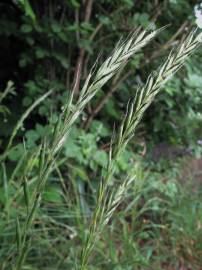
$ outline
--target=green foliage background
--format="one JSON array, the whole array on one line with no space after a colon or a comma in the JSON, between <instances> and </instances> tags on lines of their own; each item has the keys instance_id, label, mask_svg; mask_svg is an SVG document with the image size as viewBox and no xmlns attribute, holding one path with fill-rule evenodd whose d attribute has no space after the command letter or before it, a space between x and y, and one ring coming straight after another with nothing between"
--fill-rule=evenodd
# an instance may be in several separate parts
<instances>
[{"instance_id":1,"label":"green foliage background","mask_svg":"<svg viewBox=\"0 0 202 270\"><path fill-rule=\"evenodd\" d=\"M15 165L24 154L24 144L28 150L34 150L44 136L50 132L50 126L57 121L58 112L62 109L78 75L76 90L77 97L86 77L99 54L98 62L102 62L113 49L118 40L140 26L144 29L148 27L155 29L170 24L167 29L130 61L126 68L101 90L85 111L72 130L59 159L58 170L52 175L45 192L40 222L45 225L39 228L39 235L33 240L40 245L40 249L33 248L29 265L34 265L35 258L41 253L47 260L40 266L40 262L35 262L37 268L26 269L55 269L47 266L59 259L58 269L63 269L66 258L62 251L66 248L66 238L70 242L69 257L73 258L78 240L73 236L82 232L82 224L78 217L81 213L87 216L90 211L94 193L99 183L100 172L106 168L108 143L112 133L114 124L120 123L127 102L145 81L150 71L156 69L171 49L180 44L194 23L194 7L197 1L185 0L142 1L132 0L107 0L91 1L67 0L43 1L14 0L12 1L1 1L0 6L1 17L0 22L0 87L3 93L8 81L14 82L14 88L0 107L0 148L3 152L18 120L26 109L30 107L36 99L52 89L52 93L32 111L21 127L8 154L6 175L18 180L22 171L13 172ZM202 96L202 51L198 50L173 80L168 83L147 112L137 134L117 164L117 175L120 179L129 169L141 163L143 168L139 168L142 179L147 178L147 160L150 164L149 154L154 146L163 142L188 149L195 155L200 156L202 148L198 143L202 138L202 108L201 104ZM104 240L99 243L97 249L97 268L92 267L88 269L131 269L135 263L139 267L148 265L152 253L160 243L150 244L149 239L154 237L146 230L140 232L140 223L150 218L148 212L142 220L130 225L124 223L128 216L135 214L139 205L133 201L127 207L128 213L120 213L118 222L103 236ZM184 193L180 195L179 200L173 201L178 191L176 183L172 184L162 183L159 179L158 186L154 186L151 178L149 191L144 187L143 202L154 194L164 194L170 205L170 210L185 211L193 206L192 202L183 203L183 210L180 203L186 201ZM163 200L150 206L155 212L151 221L152 233L159 233L153 224L167 214L165 206ZM15 189L5 192L5 172L2 164L0 184L0 208L6 208L7 196L15 196ZM123 234L123 248L128 257L128 262L122 258L114 245L110 242L120 229ZM174 234L179 222L170 211L167 217L174 227L169 233ZM48 240L50 236L59 241L58 250L51 250ZM111 258L109 264L106 264L106 254L100 251L105 247L106 239L109 239L107 256ZM137 233L137 242L133 241L128 232L133 228ZM163 242L153 257L159 257L165 247ZM138 246L143 241L148 242L148 249L142 251ZM143 163L141 155L144 151L142 145L147 146L147 153ZM152 178L160 179L160 175L164 169L160 168ZM9 249L6 245L0 256L2 259ZM11 206L9 215L15 216L16 209ZM183 229L189 231L193 224L186 224ZM176 239L185 246L188 240ZM64 227L64 235L58 235L61 231L60 225ZM154 269L160 269L158 263L154 262ZM173 179L174 169L167 178ZM42 235L43 230L48 234L48 227L51 235ZM65 200L65 192L72 192ZM195 211L201 211L201 205L196 207ZM56 254L52 263L50 254ZM169 236L168 245L175 245L169 242L173 236ZM77 217L78 225L71 219ZM3 222L0 228L5 234ZM44 250L49 247L49 256ZM67 263L72 267L70 258ZM50 221L50 227L46 224ZM159 241L163 241L161 235Z\"/></svg>"},{"instance_id":2,"label":"green foliage background","mask_svg":"<svg viewBox=\"0 0 202 270\"><path fill-rule=\"evenodd\" d=\"M85 112L77 128L82 128L83 132L89 133L93 135L97 125L101 124L105 131L104 137L111 132L111 126L121 118L124 105L131 96L144 81L150 70L156 68L161 60L173 46L179 43L194 20L194 1L140 1L96 1L92 3L88 20L86 20L87 4L76 1L48 1L40 2L34 1L27 5L22 1L11 3L7 2L1 3L2 15L0 25L2 62L1 63L1 89L3 90L8 80L14 81L17 93L16 98L10 97L7 103L8 110L12 110L12 114L4 115L4 121L2 121L1 136L8 137L14 124L25 109L29 107L35 99L50 89L54 89L53 94L33 112L31 120L27 120L25 124L26 131L19 134L19 140L24 134L28 147L33 147L48 128L49 123L56 121L57 112L62 106L68 93L73 86L77 65L81 57L81 76L78 77L80 86L100 52L100 61L111 51L117 40L139 26L146 27L152 23L154 28L169 24L171 24L154 43L137 55L120 75L104 88ZM145 117L144 126L140 127L140 132L148 142L152 141L159 142L166 141L172 143L195 147L196 141L200 139L201 101L200 51L173 81L169 83ZM103 98L111 89L115 88L113 95L105 100L105 104L92 120L91 116L100 104Z\"/></svg>"}]
</instances>

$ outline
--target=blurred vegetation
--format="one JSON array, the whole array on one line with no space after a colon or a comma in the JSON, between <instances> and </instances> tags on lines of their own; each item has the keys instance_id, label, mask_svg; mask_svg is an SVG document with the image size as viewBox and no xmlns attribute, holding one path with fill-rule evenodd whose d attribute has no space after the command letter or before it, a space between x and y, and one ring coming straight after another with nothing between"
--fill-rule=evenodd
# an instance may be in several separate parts
<instances>
[{"instance_id":1,"label":"blurred vegetation","mask_svg":"<svg viewBox=\"0 0 202 270\"><path fill-rule=\"evenodd\" d=\"M114 125L118 125L123 117L128 100L133 97L139 86L145 82L149 73L157 68L172 49L180 44L194 25L194 6L201 1L189 0L151 0L146 1L130 0L54 0L35 1L22 0L4 1L0 3L1 16L0 21L0 90L0 147L1 151L0 184L0 269L10 269L16 257L15 239L16 215L25 212L22 182L22 176L39 162L37 157L23 167L24 159L35 154L35 150L45 136L51 132L51 126L58 121L58 114L64 107L67 98L73 88L77 97L84 82L99 53L98 66L112 51L117 41L138 27L155 29L169 25L156 39L136 54L126 67L118 72L116 76L100 90L96 96L88 105L72 129L69 137L63 148L48 180L42 200L42 204L35 220L29 254L23 269L75 269L75 258L78 254L90 213L95 203L96 191L99 185L101 172L106 168L109 143ZM91 259L89 269L112 269L116 270L149 269L202 269L202 219L201 186L194 174L183 176L183 169L186 165L186 159L200 158L202 151L202 89L202 52L200 48L186 63L173 79L167 83L148 110L137 130L136 135L117 163L115 178L122 179L128 171L135 168L137 181L129 191L95 247L94 255ZM177 150L165 155L165 146L157 152L157 160L154 151L161 144ZM30 176L30 191L35 187L34 171ZM169 156L169 159L161 159L161 156Z\"/></svg>"}]
</instances>

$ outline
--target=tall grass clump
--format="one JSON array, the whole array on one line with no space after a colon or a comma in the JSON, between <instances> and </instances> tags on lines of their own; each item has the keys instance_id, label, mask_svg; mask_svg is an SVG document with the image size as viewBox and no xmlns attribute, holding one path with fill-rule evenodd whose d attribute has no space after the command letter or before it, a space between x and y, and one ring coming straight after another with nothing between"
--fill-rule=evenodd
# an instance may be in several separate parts
<instances>
[{"instance_id":1,"label":"tall grass clump","mask_svg":"<svg viewBox=\"0 0 202 270\"><path fill-rule=\"evenodd\" d=\"M50 138L46 137L32 158L38 158L39 162L38 171L36 177L36 186L31 194L29 187L29 179L30 169L22 176L25 201L27 210L25 219L21 221L17 217L16 224L16 239L18 251L16 264L14 268L16 270L22 269L25 260L28 252L31 239L31 228L36 212L39 207L42 194L48 177L53 168L61 149L68 136L72 126L75 122L87 104L96 94L110 78L116 74L119 70L123 68L127 61L138 51L143 47L161 31L162 29L148 33L147 31L141 31L139 30L130 35L126 40L118 43L113 52L104 62L96 72L96 64L92 69L86 80L78 98L75 104L73 103L74 95L74 88L64 107L63 111L60 115L56 124L53 128L52 134ZM125 182L111 198L111 203L107 202L110 209L115 202L119 202L122 194L128 185L129 182ZM89 252L89 248L83 250L82 265L86 265ZM100 190L101 194L98 196L102 199L97 202L101 205L106 192L105 188L106 184L100 184L104 186ZM113 171L109 162L108 174L107 179L110 178ZM104 212L107 215L104 220L109 219L110 215L109 210ZM95 211L95 213L101 214L100 211ZM98 218L94 218L94 222Z\"/></svg>"}]
</instances>

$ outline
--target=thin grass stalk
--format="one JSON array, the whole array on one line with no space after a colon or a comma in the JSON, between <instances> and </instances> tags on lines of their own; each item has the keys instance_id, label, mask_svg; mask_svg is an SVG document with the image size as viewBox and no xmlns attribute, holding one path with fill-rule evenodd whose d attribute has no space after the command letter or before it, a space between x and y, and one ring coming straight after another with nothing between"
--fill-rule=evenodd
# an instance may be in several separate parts
<instances>
[{"instance_id":1,"label":"thin grass stalk","mask_svg":"<svg viewBox=\"0 0 202 270\"><path fill-rule=\"evenodd\" d=\"M0 161L4 160L7 156L12 145L14 139L19 129L22 127L23 123L25 120L35 108L49 96L53 91L54 90L51 90L49 91L37 99L23 114L19 120L14 128L14 129L9 140L5 150L3 154L0 157Z\"/></svg>"},{"instance_id":2,"label":"thin grass stalk","mask_svg":"<svg viewBox=\"0 0 202 270\"><path fill-rule=\"evenodd\" d=\"M36 189L30 200L29 210L22 230L22 235L21 244L19 248L16 267L15 270L20 270L22 267L25 260L28 249L27 240L29 233L36 211L39 206L42 193L47 179L58 155L68 136L72 126L80 115L86 105L95 95L111 77L117 73L133 55L143 47L161 31L162 29L148 33L145 31L140 32L139 30L132 34L128 39L123 42L118 44L111 56L107 58L97 71L95 76L93 76L95 72L95 66L91 71L85 82L80 94L77 104L73 105L73 98L74 92L73 90L62 113L59 117L57 124L55 125L52 137L49 143L45 142L41 147L41 152L39 162L40 162Z\"/></svg>"},{"instance_id":3,"label":"thin grass stalk","mask_svg":"<svg viewBox=\"0 0 202 270\"><path fill-rule=\"evenodd\" d=\"M9 93L13 93L14 95L15 91L14 93L14 88L15 90L14 85L12 81L8 81L6 89L3 91L4 92L0 94L0 105L2 102L6 97Z\"/></svg>"},{"instance_id":4,"label":"thin grass stalk","mask_svg":"<svg viewBox=\"0 0 202 270\"><path fill-rule=\"evenodd\" d=\"M81 254L81 264L79 268L81 270L86 270L87 268L88 260L92 251L93 247L101 233L104 226L107 224L113 213L122 199L125 190L132 181L133 179L128 182L130 183L125 182L119 187L117 193L113 191L111 195L108 194L108 188L114 174L116 162L124 150L126 146L134 135L137 126L146 110L152 102L164 84L179 70L190 55L195 51L202 41L202 33L195 37L195 31L190 33L190 34L175 52L171 52L164 64L159 69L156 73L150 75L144 87L140 88L132 101L128 104L126 113L118 132L116 136L113 136L109 154L107 171L106 176L102 179L98 193L98 197L97 201L83 248Z\"/></svg>"}]
</instances>

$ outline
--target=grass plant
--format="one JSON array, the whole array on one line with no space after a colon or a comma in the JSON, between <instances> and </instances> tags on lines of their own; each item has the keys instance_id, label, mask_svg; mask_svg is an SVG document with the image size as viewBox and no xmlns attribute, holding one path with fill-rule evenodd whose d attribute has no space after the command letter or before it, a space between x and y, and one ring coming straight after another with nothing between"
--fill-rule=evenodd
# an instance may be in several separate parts
<instances>
[{"instance_id":1,"label":"grass plant","mask_svg":"<svg viewBox=\"0 0 202 270\"><path fill-rule=\"evenodd\" d=\"M46 137L34 153L30 153L26 149L24 154L11 175L13 180L20 166L24 163L24 172L21 176L21 180L22 186L20 190L24 195L24 201L26 208L26 213L16 218L16 241L17 247L16 260L13 269L18 270L22 269L31 246L33 225L36 213L39 209L46 182L49 177L51 172L56 169L63 184L62 175L57 166L57 160L64 144L74 124L86 106L103 86L124 67L128 60L137 52L151 41L162 29L150 32L138 30L133 33L125 40L119 42L110 56L105 60L101 66L97 69L97 62L93 67L84 84L77 101L74 104L74 93L75 89L73 89L49 137ZM94 247L103 232L104 227L108 224L117 208L123 200L124 196L136 179L136 172L132 171L128 173L124 180L119 183L114 183L114 176L117 162L121 156L130 140L134 137L137 125L138 125L147 109L166 82L179 70L188 58L197 48L200 44L202 37L193 31L187 37L177 49L172 51L164 63L160 68L149 76L144 86L140 87L132 99L128 102L125 115L119 129L114 129L113 135L111 141L106 170L103 172L98 190L96 203L92 214L90 217L88 229L86 227L81 253L78 257L74 269L84 270L88 269L88 263ZM35 102L23 115L15 127L5 152L0 159L4 161L12 144L14 137L24 121L37 105L45 99L53 91L49 91ZM3 174L5 186L5 194L7 194L8 186L10 182L6 173L4 162L2 162ZM5 208L7 213L6 216L9 220L9 208L11 204L8 197L8 202ZM1 102L10 90L10 85L0 99ZM33 167L37 169L33 178ZM33 189L31 177L35 184Z\"/></svg>"},{"instance_id":2,"label":"grass plant","mask_svg":"<svg viewBox=\"0 0 202 270\"><path fill-rule=\"evenodd\" d=\"M29 190L27 177L25 174L23 177L24 193L27 210L27 215L23 224L21 224L17 219L16 227L18 250L17 262L15 269L18 270L22 269L29 247L29 235L31 227L36 211L40 204L41 196L43 192L46 181L48 177L62 146L66 140L71 128L87 104L111 77L116 74L135 53L143 47L162 30L162 29L149 33L145 31L140 32L140 29L134 33L125 41L119 42L111 56L107 58L97 71L94 77L94 67L88 76L80 93L78 100L73 106L74 88L65 106L63 111L59 117L57 123L54 128L53 134L49 140L45 139L39 150L39 168L37 178L37 185L32 195L30 195Z\"/></svg>"},{"instance_id":3,"label":"grass plant","mask_svg":"<svg viewBox=\"0 0 202 270\"><path fill-rule=\"evenodd\" d=\"M118 132L114 132L115 134L112 139L111 146L109 154L107 172L101 182L98 194L98 198L91 222L89 231L82 251L81 260L81 265L80 270L84 270L87 269L87 262L94 245L102 230L102 229L108 222L116 208L120 203L124 193L127 189L129 185L134 178L130 178L126 180L119 186L117 191L112 191L112 194L109 195L108 189L115 169L115 163L118 159L125 148L134 135L137 126L146 110L159 92L162 87L172 76L176 72L180 69L188 57L193 53L200 43L201 36L194 37L194 30L183 42L175 52L171 52L164 64L155 73L150 75L145 85L145 86L139 88L133 100L128 103L127 110L124 118Z\"/></svg>"}]
</instances>

